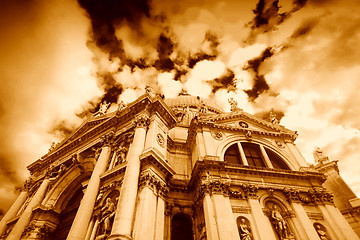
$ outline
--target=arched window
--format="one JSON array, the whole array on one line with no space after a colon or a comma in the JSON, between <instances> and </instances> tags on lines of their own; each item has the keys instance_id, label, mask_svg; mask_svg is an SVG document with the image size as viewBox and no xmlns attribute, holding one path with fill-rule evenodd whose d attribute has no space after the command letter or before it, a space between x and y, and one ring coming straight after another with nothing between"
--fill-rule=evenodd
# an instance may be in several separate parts
<instances>
[{"instance_id":1,"label":"arched window","mask_svg":"<svg viewBox=\"0 0 360 240\"><path fill-rule=\"evenodd\" d=\"M193 240L193 236L192 223L190 217L187 215L182 213L178 213L173 216L171 223L171 240Z\"/></svg>"},{"instance_id":2,"label":"arched window","mask_svg":"<svg viewBox=\"0 0 360 240\"><path fill-rule=\"evenodd\" d=\"M266 167L264 166L266 166L264 162L263 158L259 145L251 143L241 143L241 145L244 151L246 158L247 161L250 166Z\"/></svg>"},{"instance_id":3,"label":"arched window","mask_svg":"<svg viewBox=\"0 0 360 240\"><path fill-rule=\"evenodd\" d=\"M262 146L258 144L246 142L242 142L240 143L235 143L226 149L224 156L224 161L229 163L260 167L269 167L277 169L290 170L289 166L285 163L279 155L266 147ZM243 154L240 153L243 152Z\"/></svg>"},{"instance_id":4,"label":"arched window","mask_svg":"<svg viewBox=\"0 0 360 240\"><path fill-rule=\"evenodd\" d=\"M237 144L233 144L226 150L225 154L224 159L226 162L238 164L242 164L239 151L238 146Z\"/></svg>"}]
</instances>

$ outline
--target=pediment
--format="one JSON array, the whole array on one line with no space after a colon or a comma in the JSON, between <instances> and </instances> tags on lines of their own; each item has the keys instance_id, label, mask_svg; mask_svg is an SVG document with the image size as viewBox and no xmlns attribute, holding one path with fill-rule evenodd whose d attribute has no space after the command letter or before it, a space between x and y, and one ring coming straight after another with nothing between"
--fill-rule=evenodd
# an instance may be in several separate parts
<instances>
[{"instance_id":1,"label":"pediment","mask_svg":"<svg viewBox=\"0 0 360 240\"><path fill-rule=\"evenodd\" d=\"M247 129L255 131L268 132L273 132L295 134L295 131L290 130L281 125L264 120L246 112L242 111L234 112L220 114L215 115L217 116L210 116L200 119L205 121L209 121L215 124L219 127L223 127L238 128Z\"/></svg>"}]
</instances>

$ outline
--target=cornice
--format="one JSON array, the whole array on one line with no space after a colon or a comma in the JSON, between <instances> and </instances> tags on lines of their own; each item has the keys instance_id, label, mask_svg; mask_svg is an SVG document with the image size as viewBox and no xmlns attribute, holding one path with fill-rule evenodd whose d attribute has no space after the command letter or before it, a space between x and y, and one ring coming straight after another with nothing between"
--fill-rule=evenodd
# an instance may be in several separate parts
<instances>
[{"instance_id":1,"label":"cornice","mask_svg":"<svg viewBox=\"0 0 360 240\"><path fill-rule=\"evenodd\" d=\"M152 148L142 153L139 158L143 164L148 163L149 163L155 166L161 171L164 173L167 178L169 178L175 174L176 173L166 161L164 161L160 154L153 150L155 149Z\"/></svg>"}]
</instances>

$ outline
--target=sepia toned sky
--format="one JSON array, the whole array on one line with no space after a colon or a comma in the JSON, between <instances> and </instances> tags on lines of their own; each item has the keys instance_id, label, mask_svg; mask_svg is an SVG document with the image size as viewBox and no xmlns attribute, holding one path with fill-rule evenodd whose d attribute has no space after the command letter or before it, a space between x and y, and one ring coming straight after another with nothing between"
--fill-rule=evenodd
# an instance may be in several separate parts
<instances>
[{"instance_id":1,"label":"sepia toned sky","mask_svg":"<svg viewBox=\"0 0 360 240\"><path fill-rule=\"evenodd\" d=\"M17 194L16 189L28 176L26 166L44 155L52 143L61 141L89 115L97 110L100 102L104 100L112 103L112 110L118 101L130 102L143 93L145 85L151 85L157 93L162 94L167 98L174 97L183 89L194 95L214 100L228 112L230 108L226 100L232 96L246 112L266 117L271 110L276 113L282 125L299 133L296 143L306 160L313 165L312 152L317 145L333 160L339 160L340 173L356 193L360 194L360 138L359 134L360 120L360 6L357 0L261 0L257 1L234 0L230 1L208 0L136 0L130 1L106 0L102 1L90 0L4 0L0 9L0 176L0 211L7 211Z\"/></svg>"}]
</instances>

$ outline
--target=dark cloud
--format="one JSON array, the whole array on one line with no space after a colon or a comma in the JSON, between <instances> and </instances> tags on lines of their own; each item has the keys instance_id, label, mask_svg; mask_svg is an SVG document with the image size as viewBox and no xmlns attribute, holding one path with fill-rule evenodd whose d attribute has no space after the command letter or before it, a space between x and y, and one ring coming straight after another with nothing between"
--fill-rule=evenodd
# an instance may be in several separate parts
<instances>
[{"instance_id":1,"label":"dark cloud","mask_svg":"<svg viewBox=\"0 0 360 240\"><path fill-rule=\"evenodd\" d=\"M164 71L170 71L174 69L174 64L170 57L174 50L174 44L170 37L168 37L164 34L162 33L159 37L157 47L157 51L159 55L159 59L155 62L154 67L159 70Z\"/></svg>"},{"instance_id":2,"label":"dark cloud","mask_svg":"<svg viewBox=\"0 0 360 240\"><path fill-rule=\"evenodd\" d=\"M247 64L244 69L252 73L254 77L253 80L253 85L252 89L248 90L244 90L244 91L248 96L250 101L254 101L259 95L266 91L270 89L270 88L264 76L260 73L260 69L261 65L265 60L269 58L274 54L272 48L268 46L262 53L259 57L252 59L247 62Z\"/></svg>"},{"instance_id":3,"label":"dark cloud","mask_svg":"<svg viewBox=\"0 0 360 240\"><path fill-rule=\"evenodd\" d=\"M212 93L217 93L215 92L221 89L226 89L229 91L234 91L236 88L236 83L235 75L233 71L229 69L227 69L225 73L222 76L211 81L210 84L212 85L213 89L212 88Z\"/></svg>"},{"instance_id":4,"label":"dark cloud","mask_svg":"<svg viewBox=\"0 0 360 240\"><path fill-rule=\"evenodd\" d=\"M54 122L52 127L47 131L58 139L63 139L70 135L75 129L76 127L76 125L65 120L60 120L62 121Z\"/></svg>"},{"instance_id":5,"label":"dark cloud","mask_svg":"<svg viewBox=\"0 0 360 240\"><path fill-rule=\"evenodd\" d=\"M217 35L211 31L207 31L205 34L204 39L202 43L200 51L199 51L194 54L189 56L188 62L188 66L189 68L193 68L196 64L197 63L203 60L212 60L216 59L219 53L218 51L218 47L220 43Z\"/></svg>"},{"instance_id":6,"label":"dark cloud","mask_svg":"<svg viewBox=\"0 0 360 240\"><path fill-rule=\"evenodd\" d=\"M103 86L105 94L102 97L100 102L106 101L109 103L116 103L118 99L118 98L123 91L122 85L116 82L116 81L110 73L107 73L99 77L102 78Z\"/></svg>"},{"instance_id":7,"label":"dark cloud","mask_svg":"<svg viewBox=\"0 0 360 240\"><path fill-rule=\"evenodd\" d=\"M310 33L313 29L319 22L320 18L314 18L310 19L303 21L301 25L296 29L295 30L291 36L293 39L301 37L306 35Z\"/></svg>"}]
</instances>

